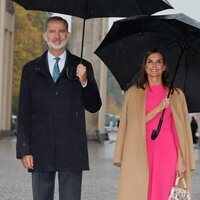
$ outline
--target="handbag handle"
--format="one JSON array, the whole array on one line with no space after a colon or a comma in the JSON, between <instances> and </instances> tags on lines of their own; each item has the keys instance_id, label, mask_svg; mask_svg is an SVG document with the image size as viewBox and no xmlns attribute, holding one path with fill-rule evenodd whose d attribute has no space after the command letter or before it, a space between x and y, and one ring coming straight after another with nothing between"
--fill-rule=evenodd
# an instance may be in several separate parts
<instances>
[{"instance_id":1,"label":"handbag handle","mask_svg":"<svg viewBox=\"0 0 200 200\"><path fill-rule=\"evenodd\" d=\"M185 181L184 177L183 177L178 176L176 177L175 186L178 186L178 184L181 178L182 182L184 189L188 188L187 187L186 181Z\"/></svg>"}]
</instances>

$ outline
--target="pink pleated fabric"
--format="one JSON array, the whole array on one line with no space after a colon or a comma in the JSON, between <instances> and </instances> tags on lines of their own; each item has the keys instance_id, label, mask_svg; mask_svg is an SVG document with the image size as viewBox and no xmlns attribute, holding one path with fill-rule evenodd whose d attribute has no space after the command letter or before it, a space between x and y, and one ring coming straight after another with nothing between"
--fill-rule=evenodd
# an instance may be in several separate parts
<instances>
[{"instance_id":1,"label":"pink pleated fabric","mask_svg":"<svg viewBox=\"0 0 200 200\"><path fill-rule=\"evenodd\" d=\"M147 135L146 140L148 160L149 172L149 181L148 196L148 200L168 200L169 193L171 188L174 184L176 176L177 151L178 146L179 148L179 143L176 132L172 116L171 107L169 106L165 112L164 118L161 130L159 136L155 140L151 140L151 134L153 129L156 129L161 115L160 113L146 124L146 131ZM158 105L162 99L166 97L167 93L165 89L162 85L152 85L147 88L146 107L146 113L147 113Z\"/></svg>"}]
</instances>

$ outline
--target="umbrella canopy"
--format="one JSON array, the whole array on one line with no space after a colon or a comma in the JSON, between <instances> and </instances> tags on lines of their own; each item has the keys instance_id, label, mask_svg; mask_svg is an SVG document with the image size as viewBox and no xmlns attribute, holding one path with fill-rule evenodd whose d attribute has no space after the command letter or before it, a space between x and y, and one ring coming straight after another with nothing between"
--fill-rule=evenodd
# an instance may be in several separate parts
<instances>
[{"instance_id":1,"label":"umbrella canopy","mask_svg":"<svg viewBox=\"0 0 200 200\"><path fill-rule=\"evenodd\" d=\"M68 15L76 16L84 19L83 24L82 40L81 49L81 61L82 63L83 47L84 43L85 25L85 20L90 18L105 17L126 17L141 14L150 15L156 12L167 9L174 8L165 0L99 0L97 1L91 0L37 0L12 0L14 1L28 10L36 10L43 11L60 13Z\"/></svg>"},{"instance_id":2,"label":"umbrella canopy","mask_svg":"<svg viewBox=\"0 0 200 200\"><path fill-rule=\"evenodd\" d=\"M166 55L167 61L167 65L170 71L170 77L176 72L175 85L176 85L184 90L188 104L189 112L200 112L200 95L199 91L200 79L200 61L199 57L200 53L200 23L183 14L175 14L173 15L145 16L138 16L122 20L116 21L113 25L103 41L95 52L110 70L120 85L122 90L126 90L133 84L137 82L141 67L144 55L151 49L158 49L163 51Z\"/></svg>"},{"instance_id":3,"label":"umbrella canopy","mask_svg":"<svg viewBox=\"0 0 200 200\"><path fill-rule=\"evenodd\" d=\"M97 0L99 1L91 0L35 0L14 0L14 1L28 10L38 10L43 11L60 13L79 17L85 19L101 17L126 17L134 15L143 14L150 15L159 11L171 8L173 7L165 0L108 0Z\"/></svg>"}]
</instances>

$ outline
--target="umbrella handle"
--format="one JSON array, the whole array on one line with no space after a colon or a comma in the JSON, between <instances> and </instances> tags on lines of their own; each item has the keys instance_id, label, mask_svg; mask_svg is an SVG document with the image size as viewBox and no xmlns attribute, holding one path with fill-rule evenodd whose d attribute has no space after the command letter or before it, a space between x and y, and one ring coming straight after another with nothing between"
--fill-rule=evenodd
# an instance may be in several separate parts
<instances>
[{"instance_id":1,"label":"umbrella handle","mask_svg":"<svg viewBox=\"0 0 200 200\"><path fill-rule=\"evenodd\" d=\"M151 138L153 140L155 140L159 134L162 126L164 113L165 112L165 108L162 113L162 115L160 119L159 118L159 122L157 128L157 129L152 131Z\"/></svg>"}]
</instances>

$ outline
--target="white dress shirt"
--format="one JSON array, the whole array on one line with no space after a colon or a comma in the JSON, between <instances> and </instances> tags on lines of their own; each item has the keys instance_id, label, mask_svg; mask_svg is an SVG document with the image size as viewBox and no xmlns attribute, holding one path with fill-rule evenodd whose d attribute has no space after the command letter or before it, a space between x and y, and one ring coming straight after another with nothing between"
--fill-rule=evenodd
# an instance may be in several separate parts
<instances>
[{"instance_id":1,"label":"white dress shirt","mask_svg":"<svg viewBox=\"0 0 200 200\"><path fill-rule=\"evenodd\" d=\"M53 59L57 57L53 56L48 50L47 56L49 68L50 73L53 78L53 68L55 63L55 59ZM65 65L67 54L67 53L65 50L59 57L60 59L58 63L59 68L60 72L61 73Z\"/></svg>"}]
</instances>

